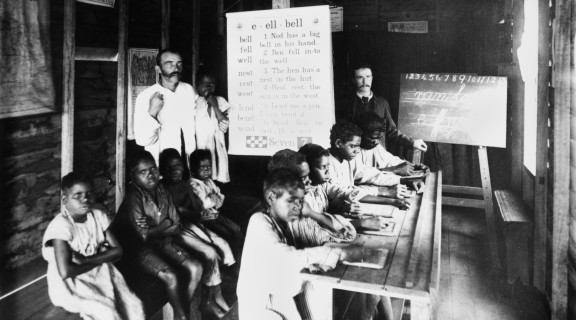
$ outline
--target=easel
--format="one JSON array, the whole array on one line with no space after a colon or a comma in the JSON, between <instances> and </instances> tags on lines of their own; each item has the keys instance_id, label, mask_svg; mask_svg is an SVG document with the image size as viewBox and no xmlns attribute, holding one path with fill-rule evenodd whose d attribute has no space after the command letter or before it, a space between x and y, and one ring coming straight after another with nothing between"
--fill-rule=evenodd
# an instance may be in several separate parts
<instances>
[{"instance_id":1,"label":"easel","mask_svg":"<svg viewBox=\"0 0 576 320\"><path fill-rule=\"evenodd\" d=\"M479 146L478 149L479 164L481 177L482 187L475 187L451 185L442 185L442 193L451 194L455 196L442 196L442 204L451 206L475 208L484 208L485 214L487 233L488 238L492 270L497 273L501 270L501 264L498 252L497 238L493 199L487 152L486 146ZM422 152L415 150L413 156L413 162L418 165L421 162ZM471 196L482 196L483 200L474 199L468 198Z\"/></svg>"}]
</instances>

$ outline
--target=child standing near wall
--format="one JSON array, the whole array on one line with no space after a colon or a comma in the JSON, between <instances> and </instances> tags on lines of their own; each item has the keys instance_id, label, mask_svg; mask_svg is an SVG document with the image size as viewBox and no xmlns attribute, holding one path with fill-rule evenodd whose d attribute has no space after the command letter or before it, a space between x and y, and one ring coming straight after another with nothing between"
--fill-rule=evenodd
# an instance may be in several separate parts
<instances>
[{"instance_id":1,"label":"child standing near wall","mask_svg":"<svg viewBox=\"0 0 576 320\"><path fill-rule=\"evenodd\" d=\"M197 149L206 149L210 151L211 155L212 171L211 178L222 183L226 183L230 181L228 166L228 157L224 135L227 131L229 126L228 112L230 108L230 104L222 97L214 95L215 91L216 79L215 74L207 69L200 69L196 76L196 87L199 97L196 101L196 114L195 118L196 138Z\"/></svg>"},{"instance_id":2,"label":"child standing near wall","mask_svg":"<svg viewBox=\"0 0 576 320\"><path fill-rule=\"evenodd\" d=\"M232 220L220 214L219 210L222 206L225 198L218 187L212 179L212 156L210 150L200 149L196 149L190 156L189 162L192 176L190 180L190 184L195 194L199 197L202 202L201 220L202 224L222 237L233 247L233 251L238 255L243 245L243 235L240 227Z\"/></svg>"},{"instance_id":3,"label":"child standing near wall","mask_svg":"<svg viewBox=\"0 0 576 320\"><path fill-rule=\"evenodd\" d=\"M163 151L160 155L160 172L162 176L162 183L171 194L178 212L182 220L182 234L178 236L184 244L199 254L204 262L203 282L207 289L206 309L220 318L230 309L222 294L220 286L221 282L220 263L226 266L234 265L235 261L230 247L226 241L214 232L206 228L200 223L202 207L202 202L196 195L187 180L183 179L184 167L180 155L177 150L171 148Z\"/></svg>"},{"instance_id":4,"label":"child standing near wall","mask_svg":"<svg viewBox=\"0 0 576 320\"><path fill-rule=\"evenodd\" d=\"M123 251L109 227L110 221L106 213L93 208L92 182L83 175L71 172L62 179L62 197L63 211L52 220L45 232L43 240L42 254L48 263L47 279L50 298L54 305L62 307L68 311L80 314L83 319L135 319L145 319L141 301L131 292L121 274L112 263L120 259Z\"/></svg>"}]
</instances>

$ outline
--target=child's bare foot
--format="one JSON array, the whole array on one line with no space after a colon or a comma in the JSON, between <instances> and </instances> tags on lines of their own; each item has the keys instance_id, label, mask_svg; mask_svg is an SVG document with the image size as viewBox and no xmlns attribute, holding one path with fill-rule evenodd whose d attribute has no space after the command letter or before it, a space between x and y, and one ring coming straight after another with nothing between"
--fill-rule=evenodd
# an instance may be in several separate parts
<instances>
[{"instance_id":1,"label":"child's bare foot","mask_svg":"<svg viewBox=\"0 0 576 320\"><path fill-rule=\"evenodd\" d=\"M215 301L208 300L206 303L205 308L206 312L210 313L219 319L222 318L225 314L220 307Z\"/></svg>"},{"instance_id":2,"label":"child's bare foot","mask_svg":"<svg viewBox=\"0 0 576 320\"><path fill-rule=\"evenodd\" d=\"M223 310L225 311L223 312L227 312L231 309L230 308L223 297L220 294L219 298L217 295L214 299L214 302Z\"/></svg>"}]
</instances>

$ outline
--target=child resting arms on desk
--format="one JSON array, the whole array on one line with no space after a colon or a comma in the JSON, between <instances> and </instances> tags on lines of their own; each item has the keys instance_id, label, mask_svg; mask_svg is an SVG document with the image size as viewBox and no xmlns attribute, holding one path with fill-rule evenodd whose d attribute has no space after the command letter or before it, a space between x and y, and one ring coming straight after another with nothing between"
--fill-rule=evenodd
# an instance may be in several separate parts
<instances>
[{"instance_id":1,"label":"child resting arms on desk","mask_svg":"<svg viewBox=\"0 0 576 320\"><path fill-rule=\"evenodd\" d=\"M413 176L424 175L429 171L428 167L423 164L415 164L395 156L386 150L384 146L381 144L381 140L384 135L385 131L383 119L373 112L366 112L359 115L355 123L360 128L362 132L360 153L357 157L365 166L377 168L381 171L390 172L402 176Z\"/></svg>"},{"instance_id":2,"label":"child resting arms on desk","mask_svg":"<svg viewBox=\"0 0 576 320\"><path fill-rule=\"evenodd\" d=\"M330 170L333 182L343 186L348 186L361 185L369 190L372 195L376 195L402 199L410 196L406 184L413 184L417 181L421 181L423 177L402 177L392 173L382 172L375 168L367 166L360 161L357 156L360 152L360 148L362 132L356 125L347 121L340 121L333 125L330 134L330 140L331 146L329 150L330 154L329 161Z\"/></svg>"},{"instance_id":3,"label":"child resting arms on desk","mask_svg":"<svg viewBox=\"0 0 576 320\"><path fill-rule=\"evenodd\" d=\"M313 266L320 266L326 270L335 267L338 261L346 259L356 259L360 257L362 249L358 247L337 248L326 246L321 246L298 249L294 245L297 240L288 226L290 222L300 218L305 190L299 176L289 170L279 169L271 172L264 181L264 197L267 207L264 211L253 214L249 223L242 257L242 261L237 289L240 320L261 319L324 319L322 306L312 284L301 279L300 270Z\"/></svg>"}]
</instances>

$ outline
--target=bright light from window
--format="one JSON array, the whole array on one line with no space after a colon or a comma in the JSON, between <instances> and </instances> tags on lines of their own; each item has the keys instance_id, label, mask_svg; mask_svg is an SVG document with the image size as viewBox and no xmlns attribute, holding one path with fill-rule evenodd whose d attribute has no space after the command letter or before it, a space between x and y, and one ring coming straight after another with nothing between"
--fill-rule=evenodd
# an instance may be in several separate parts
<instances>
[{"instance_id":1,"label":"bright light from window","mask_svg":"<svg viewBox=\"0 0 576 320\"><path fill-rule=\"evenodd\" d=\"M535 174L536 164L537 118L537 89L538 61L538 1L524 1L524 9L525 19L521 45L518 49L518 57L522 78L525 84L524 101L524 157L523 161L526 168L533 174Z\"/></svg>"}]
</instances>

